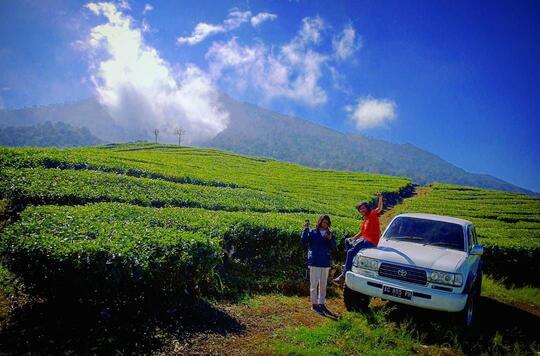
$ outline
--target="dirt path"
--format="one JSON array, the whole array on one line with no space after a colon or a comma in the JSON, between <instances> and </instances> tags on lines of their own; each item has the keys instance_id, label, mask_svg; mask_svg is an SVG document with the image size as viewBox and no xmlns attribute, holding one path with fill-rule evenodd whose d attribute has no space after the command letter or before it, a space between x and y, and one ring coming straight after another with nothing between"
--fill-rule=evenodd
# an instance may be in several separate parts
<instances>
[{"instance_id":1,"label":"dirt path","mask_svg":"<svg viewBox=\"0 0 540 356\"><path fill-rule=\"evenodd\" d=\"M380 217L381 230L384 230L393 218L400 212L400 208L403 202L395 205L388 210L385 210ZM414 193L411 197L405 198L405 200L410 199L415 199L413 198L429 195L432 190L432 187L422 186L417 186Z\"/></svg>"},{"instance_id":2,"label":"dirt path","mask_svg":"<svg viewBox=\"0 0 540 356\"><path fill-rule=\"evenodd\" d=\"M289 327L303 326L312 327L320 325L329 319L310 310L309 297L293 296L285 296L277 295L267 295L255 296L246 303L217 305L218 307L234 318L246 328L242 332L225 334L217 333L199 333L194 335L186 340L174 340L167 347L160 351L160 354L199 354L203 355L214 354L252 355L257 354L268 354L268 341L279 331ZM327 307L335 313L340 314L346 311L340 295L327 300Z\"/></svg>"}]
</instances>

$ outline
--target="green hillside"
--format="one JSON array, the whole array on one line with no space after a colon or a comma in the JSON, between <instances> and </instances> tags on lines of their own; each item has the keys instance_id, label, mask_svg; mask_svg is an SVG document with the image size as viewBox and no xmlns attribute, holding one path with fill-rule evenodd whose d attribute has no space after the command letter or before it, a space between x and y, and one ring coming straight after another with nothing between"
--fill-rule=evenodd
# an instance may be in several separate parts
<instances>
[{"instance_id":1,"label":"green hillside","mask_svg":"<svg viewBox=\"0 0 540 356\"><path fill-rule=\"evenodd\" d=\"M122 303L135 295L141 298L191 297L196 295L235 294L248 290L296 289L305 273L305 251L297 238L306 217L314 223L322 212L330 214L338 241L357 231L359 222L354 206L360 200L374 201L375 192L382 191L388 202L396 201L411 188L410 179L344 171L319 170L273 160L242 156L219 150L148 144L133 144L68 149L0 148L0 195L6 202L14 222L3 229L0 247L3 263L23 280L37 294L51 297L72 296L96 302ZM481 242L487 246L485 262L488 272L519 282L528 282L539 271L536 263L540 249L540 200L528 196L447 185L433 185L430 194L406 200L397 210L437 213L468 218L477 224Z\"/></svg>"},{"instance_id":2,"label":"green hillside","mask_svg":"<svg viewBox=\"0 0 540 356\"><path fill-rule=\"evenodd\" d=\"M94 301L107 300L119 303L130 295L157 297L206 293L234 293L244 289L288 288L304 275L304 251L298 239L302 223L307 218L314 222L322 212L331 214L338 240L357 231L358 219L354 206L359 200L373 200L376 192L381 191L391 200L410 187L409 179L360 173L317 170L271 160L247 157L216 150L146 144L142 145L115 145L92 148L63 149L0 148L0 195L9 201L10 209L21 213L17 222L8 226L2 233L0 251L8 267L23 278L36 292L53 297L59 293L71 293Z\"/></svg>"}]
</instances>

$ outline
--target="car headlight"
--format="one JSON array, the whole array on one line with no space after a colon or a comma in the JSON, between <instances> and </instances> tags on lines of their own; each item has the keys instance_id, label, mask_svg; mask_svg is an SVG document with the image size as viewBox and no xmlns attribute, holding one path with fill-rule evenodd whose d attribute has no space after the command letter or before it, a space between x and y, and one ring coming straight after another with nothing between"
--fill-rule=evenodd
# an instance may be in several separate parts
<instances>
[{"instance_id":1,"label":"car headlight","mask_svg":"<svg viewBox=\"0 0 540 356\"><path fill-rule=\"evenodd\" d=\"M380 265L380 261L376 259L366 257L358 255L354 258L353 263L353 265L358 268L366 269L376 271L378 270Z\"/></svg>"},{"instance_id":2,"label":"car headlight","mask_svg":"<svg viewBox=\"0 0 540 356\"><path fill-rule=\"evenodd\" d=\"M431 271L428 275L428 281L432 283L442 284L447 285L456 286L458 287L462 285L463 281L463 276L460 274L451 273L439 271Z\"/></svg>"}]
</instances>

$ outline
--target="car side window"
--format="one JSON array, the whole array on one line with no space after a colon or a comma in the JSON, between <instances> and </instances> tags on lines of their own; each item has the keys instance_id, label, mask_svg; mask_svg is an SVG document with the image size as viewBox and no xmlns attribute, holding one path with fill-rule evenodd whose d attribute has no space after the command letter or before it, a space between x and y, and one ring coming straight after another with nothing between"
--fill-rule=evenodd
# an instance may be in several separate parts
<instances>
[{"instance_id":1,"label":"car side window","mask_svg":"<svg viewBox=\"0 0 540 356\"><path fill-rule=\"evenodd\" d=\"M472 247L473 236L473 228L470 224L467 229L467 242L468 250L470 251Z\"/></svg>"},{"instance_id":2,"label":"car side window","mask_svg":"<svg viewBox=\"0 0 540 356\"><path fill-rule=\"evenodd\" d=\"M473 240L473 242L476 246L478 243L476 231L474 226L472 226Z\"/></svg>"}]
</instances>

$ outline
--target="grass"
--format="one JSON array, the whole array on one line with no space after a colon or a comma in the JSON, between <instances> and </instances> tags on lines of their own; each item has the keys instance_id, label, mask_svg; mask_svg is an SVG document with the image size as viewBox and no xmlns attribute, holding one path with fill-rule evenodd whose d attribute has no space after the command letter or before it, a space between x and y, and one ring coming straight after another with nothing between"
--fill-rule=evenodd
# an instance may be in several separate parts
<instances>
[{"instance_id":1,"label":"grass","mask_svg":"<svg viewBox=\"0 0 540 356\"><path fill-rule=\"evenodd\" d=\"M512 286L507 288L507 284L503 281L499 281L489 276L485 275L484 274L482 284L482 295L494 298L503 301L513 303L528 303L540 307L540 288L530 287L532 286L518 287Z\"/></svg>"},{"instance_id":2,"label":"grass","mask_svg":"<svg viewBox=\"0 0 540 356\"><path fill-rule=\"evenodd\" d=\"M540 320L538 316L490 298L483 297L481 301L482 310L479 316L479 324L475 330L467 331L458 324L453 314L438 312L400 305L385 303L379 300L371 305L371 309L363 313L344 312L338 321L326 319L317 325L307 326L294 326L278 331L272 339L266 352L271 354L290 355L406 355L414 354L431 355L504 355L508 354L519 355L537 355L540 350L540 339L536 332Z\"/></svg>"},{"instance_id":3,"label":"grass","mask_svg":"<svg viewBox=\"0 0 540 356\"><path fill-rule=\"evenodd\" d=\"M270 343L270 352L281 355L410 355L420 348L420 343L405 326L398 327L391 322L386 321L383 310L370 312L369 316L353 313L346 313L337 321L326 321L320 326L314 328L304 327L296 327L287 329L279 333L277 337Z\"/></svg>"}]
</instances>

